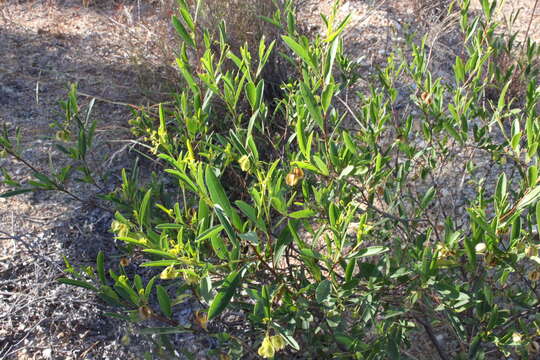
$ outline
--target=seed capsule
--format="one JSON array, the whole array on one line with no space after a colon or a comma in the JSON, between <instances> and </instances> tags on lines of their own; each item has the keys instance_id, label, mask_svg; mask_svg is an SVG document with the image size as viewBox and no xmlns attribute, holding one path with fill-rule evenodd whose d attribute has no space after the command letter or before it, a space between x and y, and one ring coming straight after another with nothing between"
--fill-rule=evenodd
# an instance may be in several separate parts
<instances>
[{"instance_id":1,"label":"seed capsule","mask_svg":"<svg viewBox=\"0 0 540 360\"><path fill-rule=\"evenodd\" d=\"M138 308L139 317L143 320L149 319L151 317L153 313L151 308L145 305Z\"/></svg>"}]
</instances>

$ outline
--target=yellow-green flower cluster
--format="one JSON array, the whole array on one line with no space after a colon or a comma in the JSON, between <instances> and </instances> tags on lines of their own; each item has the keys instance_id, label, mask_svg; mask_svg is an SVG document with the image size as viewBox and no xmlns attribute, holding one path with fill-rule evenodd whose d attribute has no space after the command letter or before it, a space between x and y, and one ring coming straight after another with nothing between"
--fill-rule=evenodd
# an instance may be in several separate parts
<instances>
[{"instance_id":1,"label":"yellow-green flower cluster","mask_svg":"<svg viewBox=\"0 0 540 360\"><path fill-rule=\"evenodd\" d=\"M284 340L281 335L267 336L263 340L258 350L259 355L264 358L273 358L276 352L282 350L286 345Z\"/></svg>"}]
</instances>

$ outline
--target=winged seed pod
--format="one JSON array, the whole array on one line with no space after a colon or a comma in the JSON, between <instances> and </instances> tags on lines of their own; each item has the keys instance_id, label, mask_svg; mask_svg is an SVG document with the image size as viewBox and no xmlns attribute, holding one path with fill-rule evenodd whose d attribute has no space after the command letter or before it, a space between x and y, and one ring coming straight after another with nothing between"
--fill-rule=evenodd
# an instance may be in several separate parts
<instances>
[{"instance_id":1,"label":"winged seed pod","mask_svg":"<svg viewBox=\"0 0 540 360\"><path fill-rule=\"evenodd\" d=\"M285 177L286 184L292 187L297 185L300 180L304 178L304 173L302 169L300 168L295 168Z\"/></svg>"}]
</instances>

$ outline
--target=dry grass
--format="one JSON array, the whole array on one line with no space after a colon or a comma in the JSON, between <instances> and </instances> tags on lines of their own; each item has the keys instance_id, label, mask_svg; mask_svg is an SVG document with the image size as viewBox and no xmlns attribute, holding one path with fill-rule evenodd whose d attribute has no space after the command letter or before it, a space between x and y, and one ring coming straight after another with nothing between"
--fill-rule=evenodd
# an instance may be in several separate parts
<instances>
[{"instance_id":1,"label":"dry grass","mask_svg":"<svg viewBox=\"0 0 540 360\"><path fill-rule=\"evenodd\" d=\"M132 64L139 69L138 73L140 88L151 100L164 100L170 92L177 89L179 84L179 77L175 63L175 58L180 47L180 41L171 24L171 17L177 14L178 6L176 0L130 1L124 0L113 4L101 1L92 2L88 4L89 8L99 11L113 13L108 18L114 26L120 30L131 34L124 45L127 53L131 54ZM230 1L202 1L198 22L201 28L217 29L217 25L223 18L226 22L226 28L232 50L237 52L240 47L247 43L250 49L256 49L260 39L264 34L268 42L278 35L278 29L260 19L260 15L271 16L279 3L271 0L259 0L253 1L234 0ZM195 1L191 0L187 2L195 8Z\"/></svg>"}]
</instances>

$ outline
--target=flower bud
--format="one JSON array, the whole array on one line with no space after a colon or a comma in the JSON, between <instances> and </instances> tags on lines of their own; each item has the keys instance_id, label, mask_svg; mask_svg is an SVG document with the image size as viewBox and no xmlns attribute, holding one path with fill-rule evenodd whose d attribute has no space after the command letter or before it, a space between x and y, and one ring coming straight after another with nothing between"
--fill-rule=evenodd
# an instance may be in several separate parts
<instances>
[{"instance_id":1,"label":"flower bud","mask_svg":"<svg viewBox=\"0 0 540 360\"><path fill-rule=\"evenodd\" d=\"M153 313L151 308L145 305L140 307L139 307L138 311L139 315L139 317L143 320L149 319L152 315Z\"/></svg>"},{"instance_id":2,"label":"flower bud","mask_svg":"<svg viewBox=\"0 0 540 360\"><path fill-rule=\"evenodd\" d=\"M487 248L485 243L481 242L482 243L478 243L475 247L475 251L477 254L481 254L485 253L486 249Z\"/></svg>"}]
</instances>

